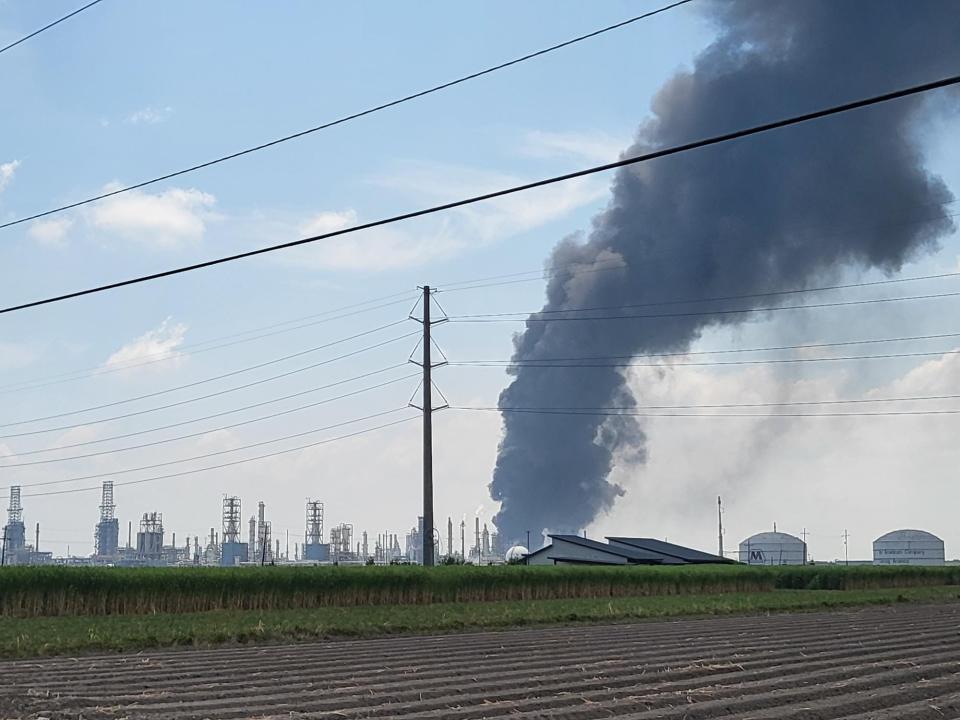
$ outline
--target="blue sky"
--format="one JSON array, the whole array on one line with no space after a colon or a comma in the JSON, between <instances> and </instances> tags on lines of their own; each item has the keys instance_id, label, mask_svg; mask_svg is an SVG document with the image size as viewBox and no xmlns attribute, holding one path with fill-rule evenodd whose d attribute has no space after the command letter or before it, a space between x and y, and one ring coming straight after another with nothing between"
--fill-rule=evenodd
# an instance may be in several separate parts
<instances>
[{"instance_id":1,"label":"blue sky","mask_svg":"<svg viewBox=\"0 0 960 720\"><path fill-rule=\"evenodd\" d=\"M325 3L105 2L1 56L0 164L13 168L0 195L0 219L13 219L294 132L592 30L658 5L652 2ZM0 300L6 305L338 227L616 158L646 114L654 91L710 41L713 32L692 5L398 108L44 222L0 230ZM1 385L7 386L165 351L176 354L168 363L4 395L3 422L69 411L192 382L338 339L406 316L404 304L216 351L189 356L178 348L412 288L540 268L557 239L585 228L605 200L607 178L595 178L553 190L110 293L0 318ZM295 456L164 482L116 489L122 522L159 509L180 538L218 526L221 494L241 494L246 515L264 498L277 528L302 533L302 502L307 495L326 501L328 522L402 533L415 523L419 503L417 426L412 424ZM218 433L145 451L3 472L3 484L39 482L104 472L227 448L405 405L415 380L356 398L230 433ZM326 368L174 411L33 438L0 440L9 455L174 422L328 383L405 360L413 339ZM499 434L497 417L467 418L451 413L438 420L438 518L494 512L485 489ZM90 552L97 493L27 499L27 522L44 522L55 551ZM535 309L543 298L541 281L481 291L442 294L439 300L450 313ZM448 326L437 333L450 357L508 357L513 326ZM492 403L506 379L502 371L449 369L439 376L443 391L456 403ZM0 45L76 7L75 2L0 2ZM960 161L954 123L924 131L931 166L958 188ZM842 395L901 381L912 368L903 363L872 377L801 378ZM776 511L777 498L736 486L744 535ZM792 331L774 322L753 325L704 342L751 345ZM691 541L711 542L700 521L670 506L661 513ZM948 243L942 251L905 273L957 268L957 244ZM849 316L826 316L810 340L849 332ZM411 326L313 354L316 360L415 329ZM620 528L648 507L639 498L597 530ZM822 524L826 554L835 554L840 518ZM886 324L919 329L935 325L921 312ZM874 527L867 524L855 538L865 556ZM797 378L763 377L772 389ZM651 511L652 534L667 534ZM686 441L670 434L662 452ZM710 378L717 393L730 379ZM796 447L780 460L796 464ZM278 372L307 360L277 365Z\"/></svg>"}]
</instances>

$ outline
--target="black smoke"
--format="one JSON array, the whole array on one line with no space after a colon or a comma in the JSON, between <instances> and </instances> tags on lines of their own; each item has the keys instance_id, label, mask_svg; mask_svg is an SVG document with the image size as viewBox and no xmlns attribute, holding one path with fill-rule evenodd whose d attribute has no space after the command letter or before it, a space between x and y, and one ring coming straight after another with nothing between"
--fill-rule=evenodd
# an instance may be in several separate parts
<instances>
[{"instance_id":1,"label":"black smoke","mask_svg":"<svg viewBox=\"0 0 960 720\"><path fill-rule=\"evenodd\" d=\"M918 119L951 105L948 92L932 97L916 97L626 168L615 174L609 206L595 218L587 237L566 239L553 250L545 310L587 307L614 307L673 299L738 295L821 285L845 272L875 268L894 274L906 262L937 247L937 238L954 228L942 204L953 198L943 182L925 171L917 144ZM693 71L680 73L660 88L629 156L951 75L960 71L960 5L950 0L744 0L707 5L719 29L718 39L697 57ZM503 413L504 433L490 490L493 499L503 503L495 521L504 537L515 539L544 528L575 530L586 526L625 492L607 479L615 461L644 460L644 431L634 419ZM685 351L706 327L743 321L738 314L643 320L533 323L515 339L515 360ZM512 384L500 394L501 407L624 407L636 403L619 369L514 368ZM769 298L684 306L687 310L767 306L784 300Z\"/></svg>"}]
</instances>

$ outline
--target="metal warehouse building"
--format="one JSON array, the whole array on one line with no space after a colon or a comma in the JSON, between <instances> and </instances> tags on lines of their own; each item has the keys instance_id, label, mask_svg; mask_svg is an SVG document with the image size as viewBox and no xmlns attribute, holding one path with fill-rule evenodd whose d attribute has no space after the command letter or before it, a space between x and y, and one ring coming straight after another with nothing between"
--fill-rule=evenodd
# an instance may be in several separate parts
<instances>
[{"instance_id":1,"label":"metal warehouse building","mask_svg":"<svg viewBox=\"0 0 960 720\"><path fill-rule=\"evenodd\" d=\"M575 535L556 534L550 536L552 543L526 556L525 561L527 565L567 565L580 564L603 565L674 565L733 562L724 558L670 543L649 538L609 537L605 543Z\"/></svg>"},{"instance_id":2,"label":"metal warehouse building","mask_svg":"<svg viewBox=\"0 0 960 720\"><path fill-rule=\"evenodd\" d=\"M944 542L936 536L926 531L911 529L903 529L888 533L876 539L873 544L873 564L878 565L899 565L942 566L945 562L945 553Z\"/></svg>"},{"instance_id":3,"label":"metal warehouse building","mask_svg":"<svg viewBox=\"0 0 960 720\"><path fill-rule=\"evenodd\" d=\"M786 533L776 532L762 532L749 537L739 544L739 556L740 562L752 565L801 565L806 563L807 557L806 543L799 538Z\"/></svg>"}]
</instances>

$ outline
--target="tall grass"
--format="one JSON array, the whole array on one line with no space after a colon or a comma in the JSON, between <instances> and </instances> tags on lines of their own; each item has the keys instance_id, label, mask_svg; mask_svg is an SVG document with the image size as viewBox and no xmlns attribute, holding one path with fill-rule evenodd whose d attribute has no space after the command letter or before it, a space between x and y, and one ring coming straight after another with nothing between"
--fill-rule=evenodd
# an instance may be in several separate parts
<instances>
[{"instance_id":1,"label":"tall grass","mask_svg":"<svg viewBox=\"0 0 960 720\"><path fill-rule=\"evenodd\" d=\"M307 609L333 606L410 605L461 602L657 596L771 591L777 589L855 590L960 585L960 567L794 567L698 566L665 568L647 567L440 567L431 569L398 566L374 567L127 568L14 567L0 569L0 615L19 617L133 615L231 610Z\"/></svg>"}]
</instances>

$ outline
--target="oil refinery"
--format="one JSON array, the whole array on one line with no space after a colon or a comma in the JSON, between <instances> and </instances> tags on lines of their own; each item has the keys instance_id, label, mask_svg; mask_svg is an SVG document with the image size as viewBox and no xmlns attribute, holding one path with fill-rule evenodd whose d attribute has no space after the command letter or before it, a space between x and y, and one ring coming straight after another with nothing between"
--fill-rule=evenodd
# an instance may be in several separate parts
<instances>
[{"instance_id":1,"label":"oil refinery","mask_svg":"<svg viewBox=\"0 0 960 720\"><path fill-rule=\"evenodd\" d=\"M219 523L203 535L177 534L164 525L163 512L153 510L140 513L137 520L127 521L126 540L122 542L113 481L104 481L102 487L99 519L94 528L94 553L88 556L55 556L51 551L41 551L41 523L36 521L31 543L27 534L20 486L10 487L6 524L3 529L0 565L189 566L290 565L352 564L359 565L419 564L422 560L423 517L405 533L388 529L356 530L353 524L344 521L326 528L324 502L312 499L305 501L303 533L295 533L291 544L291 532L275 533L265 502L258 499L255 511L245 522L242 499L237 496L223 496ZM466 520L459 522L459 537L454 537L454 523L451 516L447 519L445 536L435 529L434 540L435 556L448 563L497 564L504 562L505 549L500 547L498 535L476 517L473 532L468 533Z\"/></svg>"}]
</instances>

